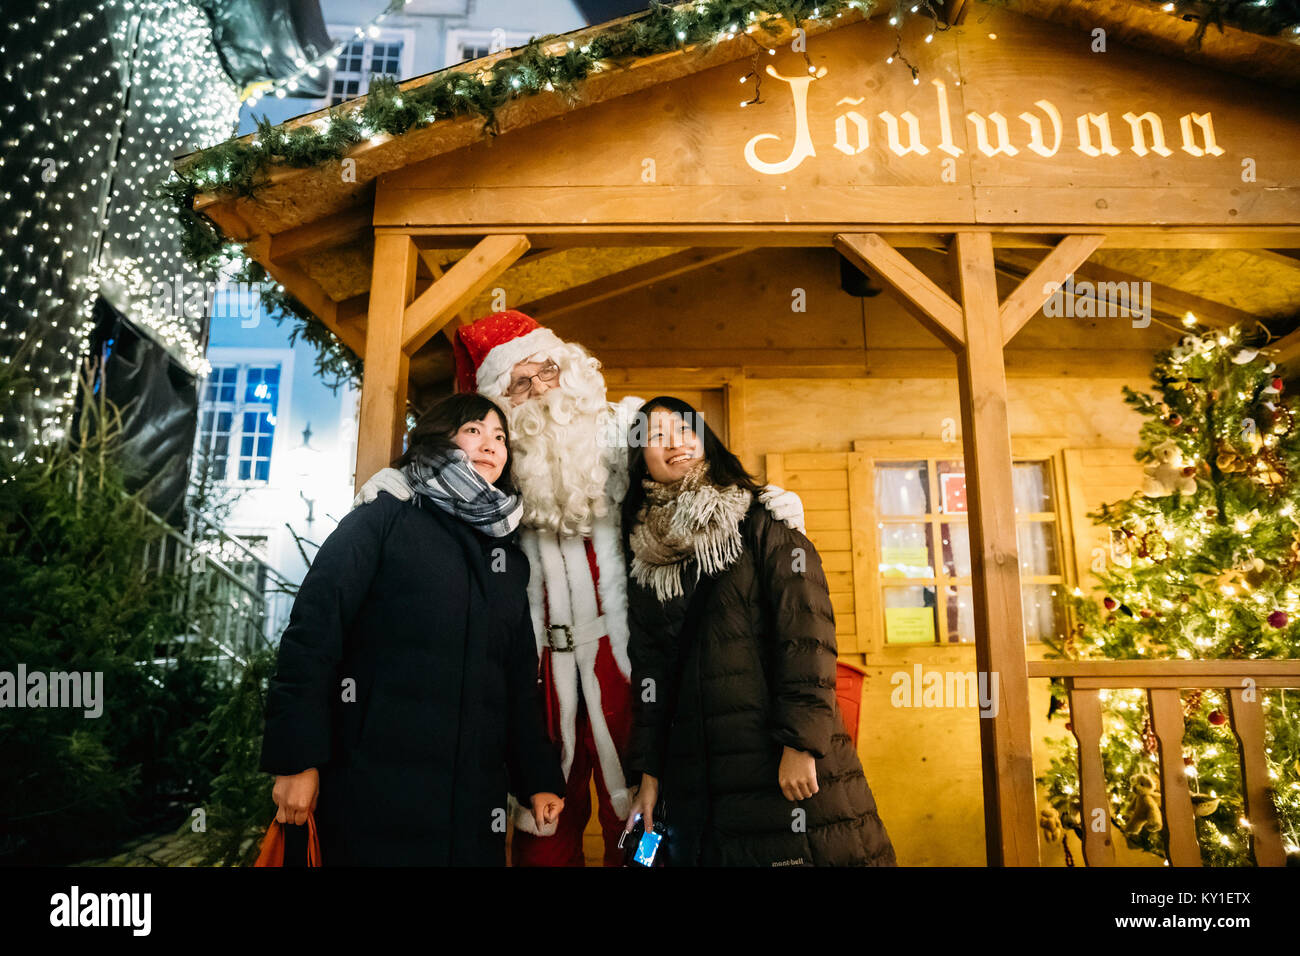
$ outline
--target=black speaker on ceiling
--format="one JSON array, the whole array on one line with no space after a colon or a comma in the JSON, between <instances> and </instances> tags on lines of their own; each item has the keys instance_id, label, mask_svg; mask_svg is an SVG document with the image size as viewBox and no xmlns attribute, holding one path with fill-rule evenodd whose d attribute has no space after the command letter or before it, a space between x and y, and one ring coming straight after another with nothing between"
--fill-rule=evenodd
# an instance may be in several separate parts
<instances>
[{"instance_id":1,"label":"black speaker on ceiling","mask_svg":"<svg viewBox=\"0 0 1300 956\"><path fill-rule=\"evenodd\" d=\"M840 283L841 289L851 296L862 298L876 297L884 290L873 285L869 276L858 268L844 256L840 254L839 258L840 268Z\"/></svg>"}]
</instances>

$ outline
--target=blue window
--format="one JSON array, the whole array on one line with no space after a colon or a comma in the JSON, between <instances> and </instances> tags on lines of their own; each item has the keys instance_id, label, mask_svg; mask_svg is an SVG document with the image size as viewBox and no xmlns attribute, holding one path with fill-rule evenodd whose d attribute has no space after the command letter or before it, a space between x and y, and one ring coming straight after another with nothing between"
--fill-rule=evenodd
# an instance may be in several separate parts
<instances>
[{"instance_id":1,"label":"blue window","mask_svg":"<svg viewBox=\"0 0 1300 956\"><path fill-rule=\"evenodd\" d=\"M195 461L196 472L207 459L211 480L269 481L281 372L279 365L234 365L214 367L203 389L203 400L199 413L199 425Z\"/></svg>"}]
</instances>

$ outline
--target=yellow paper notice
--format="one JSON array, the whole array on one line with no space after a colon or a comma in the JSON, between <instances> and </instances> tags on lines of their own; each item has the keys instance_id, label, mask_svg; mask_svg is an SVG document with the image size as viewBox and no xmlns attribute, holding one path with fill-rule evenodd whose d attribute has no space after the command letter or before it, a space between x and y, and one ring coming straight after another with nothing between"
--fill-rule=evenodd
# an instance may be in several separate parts
<instances>
[{"instance_id":1,"label":"yellow paper notice","mask_svg":"<svg viewBox=\"0 0 1300 956\"><path fill-rule=\"evenodd\" d=\"M936 638L935 630L934 609L926 607L885 607L886 629L886 638L889 643L934 643Z\"/></svg>"}]
</instances>

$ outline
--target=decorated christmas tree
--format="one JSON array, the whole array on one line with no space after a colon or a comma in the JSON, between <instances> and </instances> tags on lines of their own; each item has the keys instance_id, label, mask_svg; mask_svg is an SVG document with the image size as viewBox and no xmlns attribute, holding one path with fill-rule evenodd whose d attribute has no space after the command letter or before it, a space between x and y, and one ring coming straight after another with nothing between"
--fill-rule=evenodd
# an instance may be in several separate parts
<instances>
[{"instance_id":1,"label":"decorated christmas tree","mask_svg":"<svg viewBox=\"0 0 1300 956\"><path fill-rule=\"evenodd\" d=\"M1075 590L1075 630L1053 647L1059 656L1075 659L1272 659L1300 657L1300 520L1300 437L1295 400L1284 396L1284 382L1266 353L1244 343L1240 329L1189 334L1155 359L1153 394L1125 388L1125 400L1145 417L1137 457L1146 463L1143 490L1090 516L1111 529L1112 546L1092 597ZM1204 865L1252 865L1248 819L1244 816L1238 746L1230 725L1225 692L1191 690L1182 692L1185 726L1183 753ZM1160 785L1157 743L1143 690L1100 692L1103 709L1102 754L1116 835L1134 847L1164 855L1165 849L1148 794ZM1300 841L1300 691L1260 689L1270 784L1287 854L1296 854ZM1048 772L1039 779L1064 824L1081 834L1076 743L1069 735L1049 741L1055 752ZM1064 687L1053 685L1052 712L1070 724Z\"/></svg>"}]
</instances>

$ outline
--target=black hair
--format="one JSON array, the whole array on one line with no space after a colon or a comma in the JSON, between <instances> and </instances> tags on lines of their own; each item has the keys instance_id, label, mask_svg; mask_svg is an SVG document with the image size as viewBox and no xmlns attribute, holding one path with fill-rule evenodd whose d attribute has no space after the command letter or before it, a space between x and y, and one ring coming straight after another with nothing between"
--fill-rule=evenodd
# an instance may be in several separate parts
<instances>
[{"instance_id":1,"label":"black hair","mask_svg":"<svg viewBox=\"0 0 1300 956\"><path fill-rule=\"evenodd\" d=\"M670 396L659 396L646 401L637 412L630 434L643 440L630 440L628 473L629 487L622 504L622 534L625 548L629 546L630 535L646 496L642 482L649 474L645 459L645 449L649 436L649 417L652 410L661 409L677 414L702 439L704 456L709 463L710 481L722 487L738 486L758 495L761 489L756 480L745 468L738 458L723 443L700 413L686 401Z\"/></svg>"},{"instance_id":2,"label":"black hair","mask_svg":"<svg viewBox=\"0 0 1300 956\"><path fill-rule=\"evenodd\" d=\"M418 455L457 448L453 438L460 428L468 422L485 420L489 412L495 412L500 420L508 450L510 441L507 417L495 403L476 393L459 393L440 399L423 414L413 429L408 433L407 450L392 462L392 467L401 469ZM499 489L509 494L518 493L511 472L512 455L508 454L501 474L494 484Z\"/></svg>"}]
</instances>

